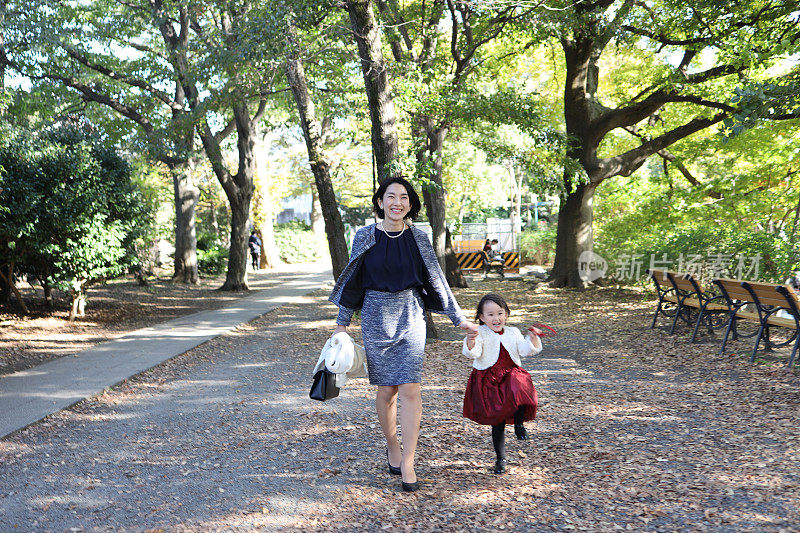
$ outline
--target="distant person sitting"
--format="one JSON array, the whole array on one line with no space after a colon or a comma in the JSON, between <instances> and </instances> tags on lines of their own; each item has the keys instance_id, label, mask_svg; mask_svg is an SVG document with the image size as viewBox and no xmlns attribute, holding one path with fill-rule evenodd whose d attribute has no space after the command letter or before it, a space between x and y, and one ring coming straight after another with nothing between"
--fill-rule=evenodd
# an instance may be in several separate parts
<instances>
[{"instance_id":1,"label":"distant person sitting","mask_svg":"<svg viewBox=\"0 0 800 533\"><path fill-rule=\"evenodd\" d=\"M489 253L492 249L491 241L487 238L483 246L482 250L485 252Z\"/></svg>"},{"instance_id":2,"label":"distant person sitting","mask_svg":"<svg viewBox=\"0 0 800 533\"><path fill-rule=\"evenodd\" d=\"M487 252L490 258L497 258L502 257L499 248L499 243L498 239L492 239L490 245L490 250Z\"/></svg>"},{"instance_id":3,"label":"distant person sitting","mask_svg":"<svg viewBox=\"0 0 800 533\"><path fill-rule=\"evenodd\" d=\"M261 246L262 244L255 228L251 233L248 243L251 257L253 270L259 270L260 260Z\"/></svg>"}]
</instances>

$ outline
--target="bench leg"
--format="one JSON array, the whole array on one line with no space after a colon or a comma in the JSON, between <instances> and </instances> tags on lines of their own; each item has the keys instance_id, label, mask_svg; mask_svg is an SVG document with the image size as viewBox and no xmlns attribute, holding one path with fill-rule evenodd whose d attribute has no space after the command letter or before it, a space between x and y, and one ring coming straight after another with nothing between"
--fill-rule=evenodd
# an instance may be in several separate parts
<instances>
[{"instance_id":1,"label":"bench leg","mask_svg":"<svg viewBox=\"0 0 800 533\"><path fill-rule=\"evenodd\" d=\"M794 346L788 362L788 368L791 369L798 351L798 347L800 347L800 331L796 331L795 335L796 335Z\"/></svg>"},{"instance_id":2,"label":"bench leg","mask_svg":"<svg viewBox=\"0 0 800 533\"><path fill-rule=\"evenodd\" d=\"M705 308L704 303L700 308L697 320L694 328L693 333L690 339L690 343L694 343L700 324L704 316Z\"/></svg>"},{"instance_id":3,"label":"bench leg","mask_svg":"<svg viewBox=\"0 0 800 533\"><path fill-rule=\"evenodd\" d=\"M651 325L651 330L655 327L658 316L661 311L662 307L661 305L661 301L659 300Z\"/></svg>"},{"instance_id":4,"label":"bench leg","mask_svg":"<svg viewBox=\"0 0 800 533\"><path fill-rule=\"evenodd\" d=\"M682 311L683 307L679 302L676 309L676 313L671 326L669 333L672 334L674 333L674 329Z\"/></svg>"},{"instance_id":5,"label":"bench leg","mask_svg":"<svg viewBox=\"0 0 800 533\"><path fill-rule=\"evenodd\" d=\"M735 316L731 315L728 322L720 351L719 356L723 355L728 338L731 331L734 327L735 321Z\"/></svg>"},{"instance_id":6,"label":"bench leg","mask_svg":"<svg viewBox=\"0 0 800 533\"><path fill-rule=\"evenodd\" d=\"M764 328L763 323L759 328L758 332L756 336L756 339L753 351L751 357L750 362L753 363L755 359L756 353L761 340Z\"/></svg>"}]
</instances>

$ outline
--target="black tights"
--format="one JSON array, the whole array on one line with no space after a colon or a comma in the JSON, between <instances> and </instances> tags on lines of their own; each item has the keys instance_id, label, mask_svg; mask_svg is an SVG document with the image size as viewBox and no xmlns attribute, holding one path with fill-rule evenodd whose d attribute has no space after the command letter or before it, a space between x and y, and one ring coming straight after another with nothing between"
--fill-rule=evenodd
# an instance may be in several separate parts
<instances>
[{"instance_id":1,"label":"black tights","mask_svg":"<svg viewBox=\"0 0 800 533\"><path fill-rule=\"evenodd\" d=\"M498 459L505 459L505 423L501 423L492 426L492 441ZM519 432L522 427L524 431L523 421L525 410L525 406L521 407L515 412L514 417L515 432Z\"/></svg>"}]
</instances>

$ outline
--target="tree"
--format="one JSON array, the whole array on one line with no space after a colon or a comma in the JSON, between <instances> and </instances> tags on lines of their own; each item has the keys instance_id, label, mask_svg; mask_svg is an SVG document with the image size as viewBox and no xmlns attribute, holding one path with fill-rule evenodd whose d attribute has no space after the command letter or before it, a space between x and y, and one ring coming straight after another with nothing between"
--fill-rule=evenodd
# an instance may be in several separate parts
<instances>
[{"instance_id":1,"label":"tree","mask_svg":"<svg viewBox=\"0 0 800 533\"><path fill-rule=\"evenodd\" d=\"M344 3L350 18L353 37L356 43L367 96L371 127L371 139L378 180L382 182L389 177L399 175L400 170L396 162L399 154L399 145L397 129L397 120L387 66L383 54L380 27L374 13L371 0L349 0Z\"/></svg>"},{"instance_id":2,"label":"tree","mask_svg":"<svg viewBox=\"0 0 800 533\"><path fill-rule=\"evenodd\" d=\"M613 176L630 176L651 156L679 141L736 115L737 107L730 100L734 86L742 80L757 80L768 66L788 50L797 47L799 37L796 4L782 0L723 3L706 0L698 2L663 0L652 2L599 0L555 3L556 10L537 11L528 22L539 35L544 26L558 35L566 67L564 90L564 114L568 146L566 156L580 164L579 172L565 164L562 202L559 212L555 262L550 278L555 286L579 287L585 285L580 278L578 260L582 252L593 250L593 197L597 186ZM658 67L642 73L638 83L620 91L602 88L600 69L613 41L619 46L636 46L660 56L662 62ZM630 128L640 135L642 142L619 153L607 153L602 146L613 132Z\"/></svg>"},{"instance_id":3,"label":"tree","mask_svg":"<svg viewBox=\"0 0 800 533\"><path fill-rule=\"evenodd\" d=\"M262 33L258 14L271 7L262 3L197 4L186 0L152 0L127 3L105 0L90 3L66 4L52 0L40 0L40 9L26 10L17 26L26 43L34 43L27 49L20 47L12 64L22 73L34 79L54 80L79 92L84 99L106 106L140 126L161 160L183 171L192 153L197 135L231 206L231 232L228 270L223 290L246 289L246 257L247 225L252 194L254 127L266 109L274 66L270 67L261 42L276 37ZM181 227L188 232L190 242L194 235L193 211L197 193L195 188L186 185L185 173L176 171L176 211L179 222L177 240L181 239ZM234 132L236 136L237 171L231 172L224 156L223 143Z\"/></svg>"},{"instance_id":4,"label":"tree","mask_svg":"<svg viewBox=\"0 0 800 533\"><path fill-rule=\"evenodd\" d=\"M16 270L38 278L48 294L50 286L69 290L72 296L70 319L83 315L86 287L94 281L118 275L137 265L136 241L151 223L152 215L131 178L131 167L85 123L61 123L37 135L17 129L0 141L0 205L7 206L0 214L0 249L11 274Z\"/></svg>"},{"instance_id":5,"label":"tree","mask_svg":"<svg viewBox=\"0 0 800 533\"><path fill-rule=\"evenodd\" d=\"M187 168L194 141L194 129L187 112L186 93L180 83L177 73L165 68L167 52L149 39L141 25L144 6L123 8L112 2L94 2L80 7L42 0L33 6L12 5L15 15L8 64L20 74L40 82L47 80L57 82L77 92L83 100L105 106L137 125L150 156L168 166L173 180L176 225L175 230L175 279L187 283L196 283L198 278L196 253L195 210L198 194ZM158 88L172 86L172 92Z\"/></svg>"},{"instance_id":6,"label":"tree","mask_svg":"<svg viewBox=\"0 0 800 533\"><path fill-rule=\"evenodd\" d=\"M334 279L337 279L348 263L348 252L344 234L344 228L335 195L330 174L330 165L323 151L322 142L322 126L316 115L315 105L309 94L305 73L300 57L301 52L298 41L297 28L289 13L286 49L286 75L296 104L300 122L307 148L309 163L314 176L317 194L313 196L319 203L321 207L332 265Z\"/></svg>"},{"instance_id":7,"label":"tree","mask_svg":"<svg viewBox=\"0 0 800 533\"><path fill-rule=\"evenodd\" d=\"M451 245L446 225L446 195L442 172L444 144L449 133L463 115L462 109L469 99L477 95L475 84L483 65L496 59L488 48L514 20L522 16L516 6L503 4L484 6L465 1L437 0L430 2L411 2L402 6L395 0L379 0L377 4L383 21L388 28L387 35L393 56L404 76L403 81L411 122L411 135L415 142L416 173L423 182L423 197L432 231L432 244L450 285L465 287L466 283Z\"/></svg>"}]
</instances>

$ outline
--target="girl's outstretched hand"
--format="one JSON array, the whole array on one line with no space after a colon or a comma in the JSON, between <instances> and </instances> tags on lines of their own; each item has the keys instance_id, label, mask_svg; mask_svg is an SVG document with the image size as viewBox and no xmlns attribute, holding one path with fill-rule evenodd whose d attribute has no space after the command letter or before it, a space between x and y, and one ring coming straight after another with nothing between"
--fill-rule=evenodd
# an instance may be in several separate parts
<instances>
[{"instance_id":1,"label":"girl's outstretched hand","mask_svg":"<svg viewBox=\"0 0 800 533\"><path fill-rule=\"evenodd\" d=\"M545 337L554 336L558 333L551 327L541 323L536 323L527 329L531 334L540 337Z\"/></svg>"},{"instance_id":2,"label":"girl's outstretched hand","mask_svg":"<svg viewBox=\"0 0 800 533\"><path fill-rule=\"evenodd\" d=\"M459 323L458 327L467 331L469 336L471 334L473 339L477 334L478 330L478 326L470 321L465 320Z\"/></svg>"}]
</instances>

